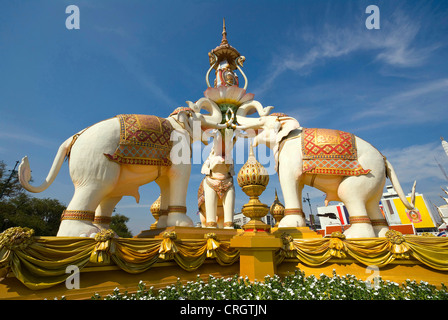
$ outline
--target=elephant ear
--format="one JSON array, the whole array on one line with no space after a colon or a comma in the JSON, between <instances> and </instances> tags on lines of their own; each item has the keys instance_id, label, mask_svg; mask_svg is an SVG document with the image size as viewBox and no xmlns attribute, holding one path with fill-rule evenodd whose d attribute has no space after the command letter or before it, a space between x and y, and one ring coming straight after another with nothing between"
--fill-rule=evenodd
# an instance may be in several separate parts
<instances>
[{"instance_id":1,"label":"elephant ear","mask_svg":"<svg viewBox=\"0 0 448 320\"><path fill-rule=\"evenodd\" d=\"M210 162L208 158L204 163L201 169L201 174L208 175L210 175L211 170L210 169Z\"/></svg>"},{"instance_id":2,"label":"elephant ear","mask_svg":"<svg viewBox=\"0 0 448 320\"><path fill-rule=\"evenodd\" d=\"M280 143L282 139L286 138L289 134L292 131L301 127L298 121L295 119L291 117L279 117L279 120L281 124L281 128L277 134L276 140L276 144Z\"/></svg>"},{"instance_id":3,"label":"elephant ear","mask_svg":"<svg viewBox=\"0 0 448 320\"><path fill-rule=\"evenodd\" d=\"M278 162L279 150L280 142L289 135L291 131L301 128L301 127L298 121L294 118L287 116L282 116L278 118L281 124L281 127L278 133L277 133L275 146L274 146L273 150L275 162L275 169L277 173L278 171Z\"/></svg>"}]
</instances>

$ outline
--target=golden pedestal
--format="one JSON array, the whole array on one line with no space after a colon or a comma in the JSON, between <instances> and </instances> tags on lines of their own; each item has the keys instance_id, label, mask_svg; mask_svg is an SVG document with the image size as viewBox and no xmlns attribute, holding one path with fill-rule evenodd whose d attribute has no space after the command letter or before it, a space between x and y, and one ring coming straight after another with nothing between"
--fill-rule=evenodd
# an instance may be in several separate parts
<instances>
[{"instance_id":1,"label":"golden pedestal","mask_svg":"<svg viewBox=\"0 0 448 320\"><path fill-rule=\"evenodd\" d=\"M282 245L282 240L265 231L255 231L246 231L243 233L232 238L230 242L231 247L237 248L240 252L240 276L247 276L250 281L263 281L265 276L269 275L273 277L276 273L276 265L274 262L274 254Z\"/></svg>"},{"instance_id":2,"label":"golden pedestal","mask_svg":"<svg viewBox=\"0 0 448 320\"><path fill-rule=\"evenodd\" d=\"M204 239L205 235L209 233L213 233L216 234L218 240L227 241L238 234L244 232L240 229L224 229L212 228L190 227L172 226L172 227L144 230L133 238L162 238L164 232L175 232L178 239Z\"/></svg>"},{"instance_id":3,"label":"golden pedestal","mask_svg":"<svg viewBox=\"0 0 448 320\"><path fill-rule=\"evenodd\" d=\"M250 201L242 207L243 214L251 219L248 223L243 226L244 232L241 234L232 238L230 242L231 247L237 248L240 252L240 276L247 276L251 282L256 280L263 281L266 275L274 276L276 272L276 267L274 254L282 245L281 239L275 236L270 233L270 226L261 221L261 218L265 216L269 210L267 206L259 201L258 197L266 187L257 185L243 186L243 191L250 196Z\"/></svg>"},{"instance_id":4,"label":"golden pedestal","mask_svg":"<svg viewBox=\"0 0 448 320\"><path fill-rule=\"evenodd\" d=\"M281 236L281 234L286 233L290 235L295 239L305 239L322 238L322 235L312 230L308 227L289 227L279 228L275 227L271 229L271 233L276 236Z\"/></svg>"}]
</instances>

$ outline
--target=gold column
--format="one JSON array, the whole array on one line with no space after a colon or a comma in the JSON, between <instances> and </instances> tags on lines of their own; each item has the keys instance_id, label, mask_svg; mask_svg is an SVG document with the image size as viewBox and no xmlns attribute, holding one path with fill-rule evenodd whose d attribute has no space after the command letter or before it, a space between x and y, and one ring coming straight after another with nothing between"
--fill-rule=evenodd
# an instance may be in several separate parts
<instances>
[{"instance_id":1,"label":"gold column","mask_svg":"<svg viewBox=\"0 0 448 320\"><path fill-rule=\"evenodd\" d=\"M276 273L276 266L274 260L274 252L282 246L281 240L270 234L270 226L261 221L261 218L265 216L269 211L269 207L261 202L258 198L265 189L269 181L269 176L266 169L256 160L251 146L248 160L241 169L238 174L237 180L244 193L250 197L249 202L243 206L242 213L251 220L243 226L244 232L232 238L230 243L232 247L238 248L240 252L240 276L248 276L250 281L258 280L263 281L265 276L269 275L272 276Z\"/></svg>"}]
</instances>

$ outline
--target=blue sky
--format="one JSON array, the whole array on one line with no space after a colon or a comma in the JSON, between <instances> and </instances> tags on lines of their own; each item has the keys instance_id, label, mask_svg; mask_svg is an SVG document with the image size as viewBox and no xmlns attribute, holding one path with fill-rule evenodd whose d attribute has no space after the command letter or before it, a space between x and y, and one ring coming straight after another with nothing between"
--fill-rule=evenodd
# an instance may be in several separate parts
<instances>
[{"instance_id":1,"label":"blue sky","mask_svg":"<svg viewBox=\"0 0 448 320\"><path fill-rule=\"evenodd\" d=\"M36 185L45 178L60 144L71 135L99 121L123 113L142 113L166 117L175 108L200 98L206 88L204 77L208 67L208 52L219 44L221 38L222 18L226 18L228 40L246 59L244 70L249 79L248 90L265 106L275 106L275 111L287 113L297 118L302 126L330 128L352 132L378 148L394 165L404 190L409 191L415 178L418 190L435 204L441 204L440 187L448 184L437 164L435 158L448 172L448 159L440 144L440 136L448 137L448 46L448 3L443 1L157 1L73 1L0 1L0 157L11 170L16 161L28 154ZM135 235L154 221L148 209L159 193L157 185L151 184L140 189L141 201L138 205L133 198L125 197L117 207L117 211L131 218L129 226ZM35 196L55 198L68 205L74 189L65 163L52 187ZM202 178L199 165L194 165L188 192L188 215L196 222L196 197L198 184ZM73 4L80 8L80 30L69 30L65 27L66 7ZM380 8L380 30L369 30L365 27L366 7L373 4ZM269 186L260 199L269 205L273 202L275 188L279 188L278 177L272 174ZM307 187L304 193L311 195L314 214L318 205L323 205L323 192ZM237 212L248 199L237 187Z\"/></svg>"}]
</instances>

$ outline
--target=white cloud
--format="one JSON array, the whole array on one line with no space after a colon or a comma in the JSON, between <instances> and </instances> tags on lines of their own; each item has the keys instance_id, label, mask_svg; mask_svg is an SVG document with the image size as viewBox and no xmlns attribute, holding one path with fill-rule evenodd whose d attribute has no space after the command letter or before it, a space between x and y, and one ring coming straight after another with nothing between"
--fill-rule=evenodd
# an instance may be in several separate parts
<instances>
[{"instance_id":1,"label":"white cloud","mask_svg":"<svg viewBox=\"0 0 448 320\"><path fill-rule=\"evenodd\" d=\"M363 109L353 116L353 120L358 120L364 118L379 117L383 117L385 121L376 122L375 126L380 127L392 123L396 123L406 124L427 122L434 121L439 121L443 119L447 119L446 114L446 102L448 98L448 78L433 80L419 83L404 91L383 97L372 103L372 107Z\"/></svg>"},{"instance_id":2,"label":"white cloud","mask_svg":"<svg viewBox=\"0 0 448 320\"><path fill-rule=\"evenodd\" d=\"M401 183L411 183L415 180L423 180L434 179L439 180L442 178L442 174L434 158L440 150L440 143L436 142L432 142L421 145L413 145L402 148L386 149L381 151L393 165L393 166Z\"/></svg>"},{"instance_id":3,"label":"white cloud","mask_svg":"<svg viewBox=\"0 0 448 320\"><path fill-rule=\"evenodd\" d=\"M9 141L14 140L18 140L42 147L53 149L55 144L54 143L54 142L37 136L24 133L20 133L20 129L13 132L15 133L0 131L0 139L5 139Z\"/></svg>"},{"instance_id":4,"label":"white cloud","mask_svg":"<svg viewBox=\"0 0 448 320\"><path fill-rule=\"evenodd\" d=\"M322 30L315 32L307 32L300 37L300 42L308 42L310 49L302 54L297 54L301 47L299 41L293 41L274 58L269 72L270 76L259 88L255 93L260 95L269 90L277 78L286 71L292 71L307 74L318 64L323 64L327 60L341 57L358 52L366 52L373 55L373 61L378 61L396 67L414 67L422 65L439 45L435 44L424 47L416 43L415 39L420 30L420 24L415 20L397 11L389 19L382 22L380 30L369 30L350 25L344 28L328 25L324 25Z\"/></svg>"}]
</instances>

